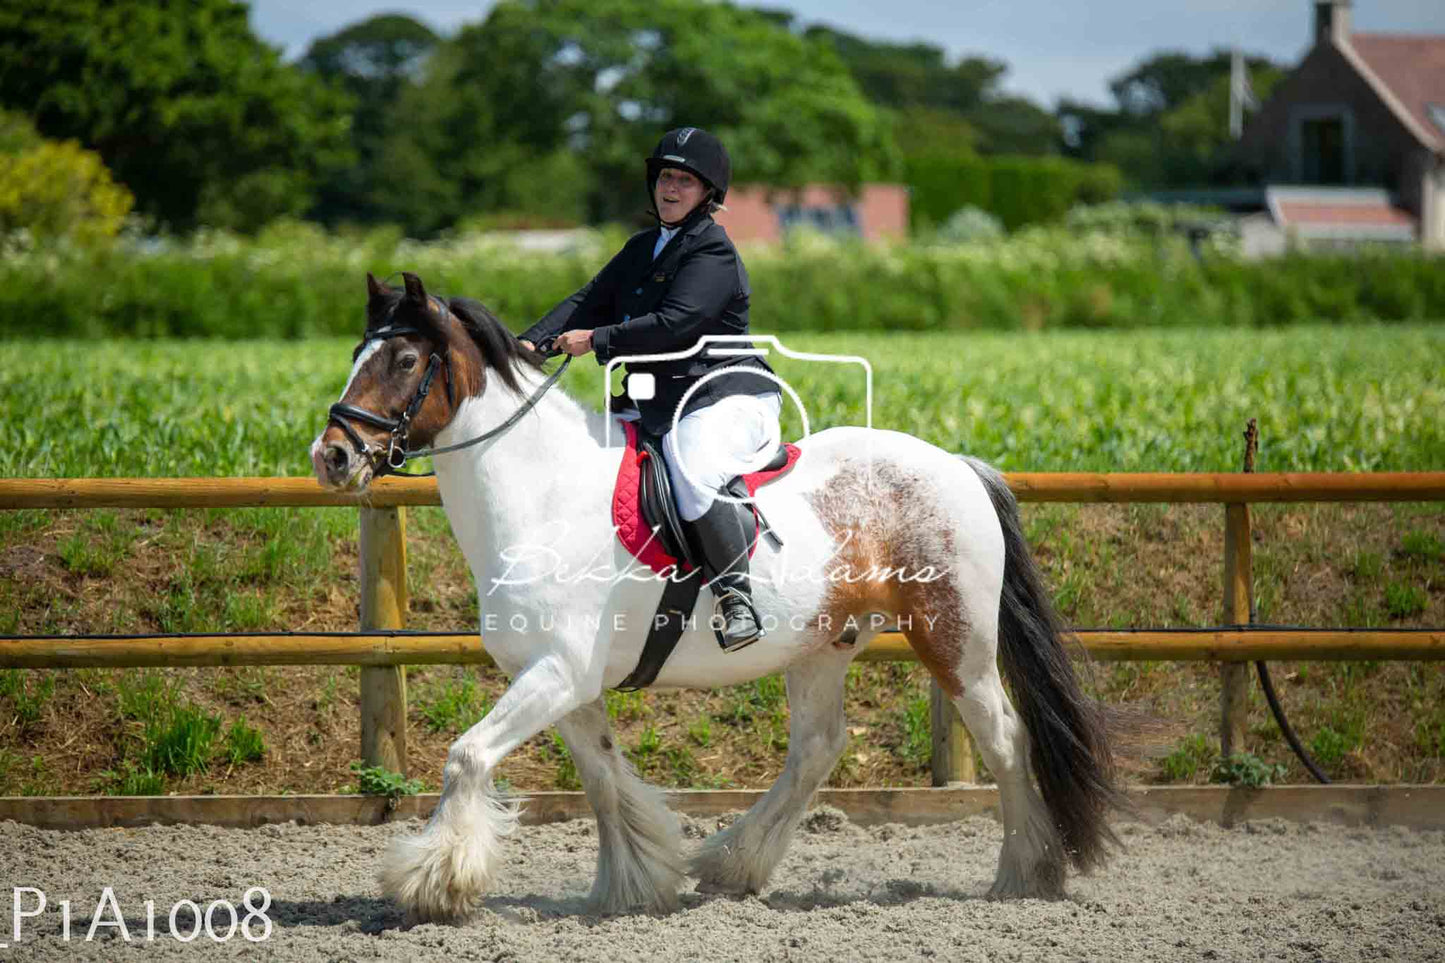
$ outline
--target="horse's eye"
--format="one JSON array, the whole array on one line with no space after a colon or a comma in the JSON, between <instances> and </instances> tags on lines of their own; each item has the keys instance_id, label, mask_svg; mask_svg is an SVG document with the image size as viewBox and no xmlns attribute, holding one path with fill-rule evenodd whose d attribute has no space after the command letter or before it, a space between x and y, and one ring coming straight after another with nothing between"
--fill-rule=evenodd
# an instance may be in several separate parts
<instances>
[{"instance_id":1,"label":"horse's eye","mask_svg":"<svg viewBox=\"0 0 1445 963\"><path fill-rule=\"evenodd\" d=\"M401 356L398 360L398 365L402 370L409 371L414 369L418 360L416 355L409 353Z\"/></svg>"}]
</instances>

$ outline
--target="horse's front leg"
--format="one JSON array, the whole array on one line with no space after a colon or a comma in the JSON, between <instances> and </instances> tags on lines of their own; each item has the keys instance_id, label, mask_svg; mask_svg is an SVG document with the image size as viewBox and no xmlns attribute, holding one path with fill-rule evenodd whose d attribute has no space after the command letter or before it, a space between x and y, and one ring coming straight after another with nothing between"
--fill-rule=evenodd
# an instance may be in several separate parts
<instances>
[{"instance_id":1,"label":"horse's front leg","mask_svg":"<svg viewBox=\"0 0 1445 963\"><path fill-rule=\"evenodd\" d=\"M378 877L385 895L399 903L414 921L459 921L475 910L494 881L499 862L499 839L516 829L517 809L495 796L491 776L497 764L515 747L600 693L600 681L596 691L584 691L575 672L560 655L553 654L536 661L519 674L491 711L453 744L449 751L440 799L425 828L418 835L392 840Z\"/></svg>"}]
</instances>

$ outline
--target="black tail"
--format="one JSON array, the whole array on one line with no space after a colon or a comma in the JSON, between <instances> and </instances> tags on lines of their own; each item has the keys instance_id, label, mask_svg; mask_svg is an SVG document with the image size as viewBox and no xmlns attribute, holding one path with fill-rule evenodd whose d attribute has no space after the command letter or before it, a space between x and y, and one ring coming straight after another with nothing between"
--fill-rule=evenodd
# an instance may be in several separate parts
<instances>
[{"instance_id":1,"label":"black tail","mask_svg":"<svg viewBox=\"0 0 1445 963\"><path fill-rule=\"evenodd\" d=\"M1016 708L1029 732L1032 769L1052 819L1061 834L1068 857L1078 871L1087 871L1105 860L1109 844L1118 842L1106 820L1111 809L1125 805L1123 796L1115 783L1115 766L1105 709L1083 693L1063 641L1068 632L1057 612L1024 538L1016 500L1003 477L991 466L974 458L965 458L986 487L1001 524L1005 543L1005 567L999 619L999 652Z\"/></svg>"}]
</instances>

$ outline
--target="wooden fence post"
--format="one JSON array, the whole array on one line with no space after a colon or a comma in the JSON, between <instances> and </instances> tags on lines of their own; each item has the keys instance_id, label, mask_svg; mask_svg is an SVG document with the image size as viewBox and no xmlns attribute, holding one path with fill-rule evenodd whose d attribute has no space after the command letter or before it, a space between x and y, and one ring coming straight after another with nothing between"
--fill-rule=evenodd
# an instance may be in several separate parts
<instances>
[{"instance_id":1,"label":"wooden fence post","mask_svg":"<svg viewBox=\"0 0 1445 963\"><path fill-rule=\"evenodd\" d=\"M976 777L971 739L954 705L936 681L931 681L930 694L930 710L932 783L935 787L946 786L952 782L975 783Z\"/></svg>"},{"instance_id":2,"label":"wooden fence post","mask_svg":"<svg viewBox=\"0 0 1445 963\"><path fill-rule=\"evenodd\" d=\"M1224 623L1242 626L1251 622L1252 602L1252 535L1250 506L1246 503L1233 503L1225 505L1224 582ZM1225 759L1244 750L1247 723L1249 667L1248 662L1234 662L1221 665L1220 732L1221 757ZM1257 440L1257 422L1250 418L1244 436L1246 441L1244 467L1246 473L1253 473Z\"/></svg>"},{"instance_id":3,"label":"wooden fence post","mask_svg":"<svg viewBox=\"0 0 1445 963\"><path fill-rule=\"evenodd\" d=\"M403 629L407 605L405 523L404 508L362 508L360 512L360 629ZM405 666L362 666L360 679L361 755L364 766L380 766L403 774L407 773Z\"/></svg>"}]
</instances>

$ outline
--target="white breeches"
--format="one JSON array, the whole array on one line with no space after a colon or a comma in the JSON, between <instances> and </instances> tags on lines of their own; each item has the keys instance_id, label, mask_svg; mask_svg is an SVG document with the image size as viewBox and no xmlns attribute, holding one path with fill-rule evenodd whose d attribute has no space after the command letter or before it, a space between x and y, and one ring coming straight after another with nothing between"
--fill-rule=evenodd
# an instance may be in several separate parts
<instances>
[{"instance_id":1,"label":"white breeches","mask_svg":"<svg viewBox=\"0 0 1445 963\"><path fill-rule=\"evenodd\" d=\"M765 464L776 450L780 439L781 393L772 392L762 395L730 395L711 405L688 414L663 436L663 450L680 518L689 521L699 518L711 508L718 490L735 476L757 470Z\"/></svg>"}]
</instances>

